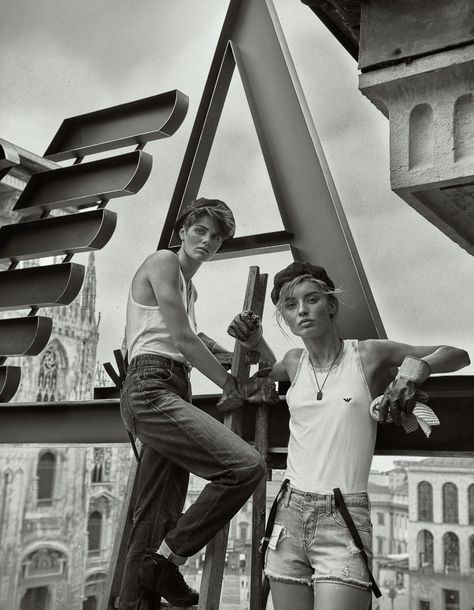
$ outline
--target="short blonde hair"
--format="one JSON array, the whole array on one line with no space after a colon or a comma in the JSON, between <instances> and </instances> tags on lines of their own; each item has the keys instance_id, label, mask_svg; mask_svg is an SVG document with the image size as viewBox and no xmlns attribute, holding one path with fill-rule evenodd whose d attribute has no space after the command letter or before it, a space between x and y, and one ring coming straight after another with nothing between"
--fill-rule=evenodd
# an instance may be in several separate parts
<instances>
[{"instance_id":1,"label":"short blonde hair","mask_svg":"<svg viewBox=\"0 0 474 610\"><path fill-rule=\"evenodd\" d=\"M334 318L337 314L339 305L339 300L336 295L343 292L339 289L329 287L325 282L316 278L310 274L303 274L289 281L282 286L276 306L276 310L275 315L278 323L281 328L281 320L285 321L284 310L285 301L292 296L295 288L304 281L309 281L315 283L318 287L321 293L326 296L329 303L333 303L335 306L335 313L330 316Z\"/></svg>"}]
</instances>

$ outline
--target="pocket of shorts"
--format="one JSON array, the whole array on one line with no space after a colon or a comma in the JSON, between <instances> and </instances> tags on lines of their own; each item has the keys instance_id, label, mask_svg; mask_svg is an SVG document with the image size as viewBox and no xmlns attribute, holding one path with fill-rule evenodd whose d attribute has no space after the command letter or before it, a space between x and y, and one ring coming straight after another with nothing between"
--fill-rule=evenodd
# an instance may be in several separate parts
<instances>
[{"instance_id":1,"label":"pocket of shorts","mask_svg":"<svg viewBox=\"0 0 474 610\"><path fill-rule=\"evenodd\" d=\"M366 506L356 506L358 505L348 507L348 510L352 518L357 529L363 531L371 532L372 528L370 513ZM347 528L347 525L342 516L339 510L332 510L332 516L335 522L342 527Z\"/></svg>"},{"instance_id":2,"label":"pocket of shorts","mask_svg":"<svg viewBox=\"0 0 474 610\"><path fill-rule=\"evenodd\" d=\"M286 529L284 525L277 523L275 523L272 530L268 545L268 549L277 550L278 545L284 537L286 533Z\"/></svg>"}]
</instances>

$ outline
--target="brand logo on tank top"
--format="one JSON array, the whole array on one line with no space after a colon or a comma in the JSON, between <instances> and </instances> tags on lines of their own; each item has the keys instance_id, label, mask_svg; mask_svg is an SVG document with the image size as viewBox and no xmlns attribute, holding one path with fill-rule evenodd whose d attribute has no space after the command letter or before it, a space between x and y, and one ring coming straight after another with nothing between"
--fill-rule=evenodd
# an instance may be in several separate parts
<instances>
[{"instance_id":1,"label":"brand logo on tank top","mask_svg":"<svg viewBox=\"0 0 474 610\"><path fill-rule=\"evenodd\" d=\"M347 403L349 403L352 399L352 397L344 397L343 400Z\"/></svg>"}]
</instances>

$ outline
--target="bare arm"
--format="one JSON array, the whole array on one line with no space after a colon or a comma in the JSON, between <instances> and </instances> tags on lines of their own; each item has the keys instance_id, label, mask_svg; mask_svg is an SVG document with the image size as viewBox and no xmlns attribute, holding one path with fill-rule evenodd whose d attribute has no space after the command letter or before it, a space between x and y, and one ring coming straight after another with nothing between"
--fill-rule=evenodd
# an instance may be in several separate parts
<instances>
[{"instance_id":1,"label":"bare arm","mask_svg":"<svg viewBox=\"0 0 474 610\"><path fill-rule=\"evenodd\" d=\"M400 367L396 378L387 387L379 407L379 420L381 424L385 423L389 412L396 423L400 423L401 414L411 415L416 402L416 388L432 373L452 372L467 366L470 362L469 356L465 350L445 345L437 346L415 346L391 341L371 340L360 342L362 361L372 387L377 384L377 380L390 367L396 366Z\"/></svg>"},{"instance_id":2,"label":"bare arm","mask_svg":"<svg viewBox=\"0 0 474 610\"><path fill-rule=\"evenodd\" d=\"M470 364L469 355L465 350L450 346L445 345L425 346L417 346L386 340L369 340L363 342L366 351L369 367L372 363L372 368L400 366L405 358L408 356L421 359L428 364L432 373L443 373L456 371Z\"/></svg>"},{"instance_id":3,"label":"bare arm","mask_svg":"<svg viewBox=\"0 0 474 610\"><path fill-rule=\"evenodd\" d=\"M144 263L140 271L143 281L148 281L152 288L171 337L177 349L189 362L220 387L223 388L230 376L202 342L191 327L188 316L181 297L179 282L179 264L177 258L171 251L161 250L151 255Z\"/></svg>"}]
</instances>

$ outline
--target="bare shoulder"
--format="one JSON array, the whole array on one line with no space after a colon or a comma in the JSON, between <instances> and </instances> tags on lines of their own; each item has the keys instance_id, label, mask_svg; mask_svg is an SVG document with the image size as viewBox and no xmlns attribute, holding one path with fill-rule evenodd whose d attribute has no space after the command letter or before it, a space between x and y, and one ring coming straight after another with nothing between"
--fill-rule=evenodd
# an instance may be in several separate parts
<instances>
[{"instance_id":1,"label":"bare shoulder","mask_svg":"<svg viewBox=\"0 0 474 610\"><path fill-rule=\"evenodd\" d=\"M178 260L176 255L170 250L162 249L153 252L147 256L142 265L150 265L171 266L173 267L178 266Z\"/></svg>"},{"instance_id":2,"label":"bare shoulder","mask_svg":"<svg viewBox=\"0 0 474 610\"><path fill-rule=\"evenodd\" d=\"M179 267L178 259L172 251L168 250L157 250L148 256L144 261L139 269L140 272L151 278L158 276L165 278L167 276L175 275Z\"/></svg>"},{"instance_id":3,"label":"bare shoulder","mask_svg":"<svg viewBox=\"0 0 474 610\"><path fill-rule=\"evenodd\" d=\"M303 352L303 348L293 348L288 351L283 358L283 363L291 380L293 379L296 373L301 356Z\"/></svg>"}]
</instances>

